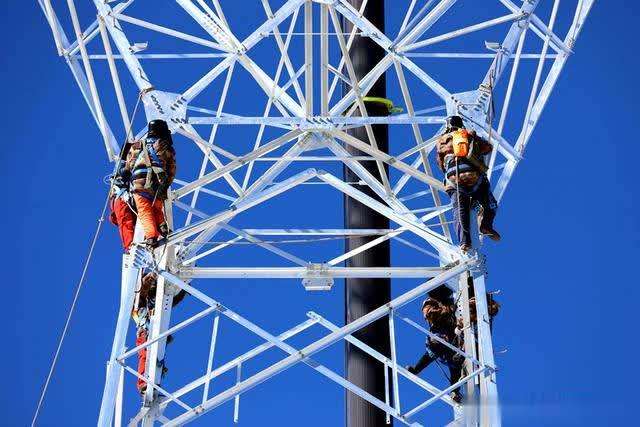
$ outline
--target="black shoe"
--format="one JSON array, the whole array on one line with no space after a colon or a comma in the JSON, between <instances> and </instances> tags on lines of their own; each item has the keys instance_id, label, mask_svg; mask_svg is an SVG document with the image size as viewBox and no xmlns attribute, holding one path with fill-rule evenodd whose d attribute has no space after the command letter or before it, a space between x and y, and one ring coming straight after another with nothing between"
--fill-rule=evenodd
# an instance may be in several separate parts
<instances>
[{"instance_id":1,"label":"black shoe","mask_svg":"<svg viewBox=\"0 0 640 427\"><path fill-rule=\"evenodd\" d=\"M491 239L495 241L500 241L501 237L499 233L494 229L490 226L482 225L479 228L480 233L485 236L487 236Z\"/></svg>"},{"instance_id":2,"label":"black shoe","mask_svg":"<svg viewBox=\"0 0 640 427\"><path fill-rule=\"evenodd\" d=\"M450 393L450 396L454 402L459 403L457 404L462 403L462 395L460 391L459 390L455 390Z\"/></svg>"},{"instance_id":3,"label":"black shoe","mask_svg":"<svg viewBox=\"0 0 640 427\"><path fill-rule=\"evenodd\" d=\"M166 244L167 240L163 237L161 238L150 238L145 240L144 243L147 247L151 249L155 249L162 246Z\"/></svg>"},{"instance_id":4,"label":"black shoe","mask_svg":"<svg viewBox=\"0 0 640 427\"><path fill-rule=\"evenodd\" d=\"M160 224L158 228L159 228L160 234L165 237L170 233L170 230L168 224L165 222L164 222Z\"/></svg>"},{"instance_id":5,"label":"black shoe","mask_svg":"<svg viewBox=\"0 0 640 427\"><path fill-rule=\"evenodd\" d=\"M167 239L163 237L159 239L158 238L155 242L155 244L153 247L154 249L165 245L167 244Z\"/></svg>"},{"instance_id":6,"label":"black shoe","mask_svg":"<svg viewBox=\"0 0 640 427\"><path fill-rule=\"evenodd\" d=\"M145 245L149 248L155 248L157 244L157 238L147 238L149 239L145 239L143 243Z\"/></svg>"},{"instance_id":7,"label":"black shoe","mask_svg":"<svg viewBox=\"0 0 640 427\"><path fill-rule=\"evenodd\" d=\"M419 374L418 373L415 368L415 367L411 365L408 365L404 368L412 374L415 375Z\"/></svg>"}]
</instances>

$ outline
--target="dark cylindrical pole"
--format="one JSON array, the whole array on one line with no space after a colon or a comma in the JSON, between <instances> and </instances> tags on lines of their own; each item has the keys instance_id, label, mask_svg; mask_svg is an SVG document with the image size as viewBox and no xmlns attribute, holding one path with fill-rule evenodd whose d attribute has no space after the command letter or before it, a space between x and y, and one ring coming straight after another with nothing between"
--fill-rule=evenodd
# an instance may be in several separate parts
<instances>
[{"instance_id":1,"label":"dark cylindrical pole","mask_svg":"<svg viewBox=\"0 0 640 427\"><path fill-rule=\"evenodd\" d=\"M390 301L391 294L390 279L346 279L345 288L345 322L349 323ZM383 365L356 347L347 343L345 351L347 379L379 399L385 402L385 377ZM346 427L387 427L385 412L347 390L346 395ZM345 195L344 203L345 228L389 229L389 220L361 203ZM384 50L369 38L356 36L350 54L358 80L363 77L384 57ZM383 318L353 335L383 354L390 355L389 327L387 319ZM346 263L347 267L381 267L390 265L390 248L387 241L351 258ZM364 15L377 28L384 32L384 0L369 0ZM388 152L388 129L386 125L374 125L373 130L379 150ZM388 107L380 102L366 102L367 114L371 116L388 115ZM368 97L386 98L386 81L383 75L367 94ZM346 250L349 251L364 244L374 238L368 237L346 239ZM349 131L349 133L362 141L369 142L366 130L363 126ZM376 163L366 160L363 164L370 173L380 179ZM345 182L356 182L360 179L345 166L344 171ZM367 155L350 146L345 147L354 156ZM356 9L360 9L363 0L348 0ZM367 186L358 188L373 197L378 198ZM352 28L351 22L344 20L345 32L350 32ZM352 88L344 84L343 92L347 92Z\"/></svg>"}]
</instances>

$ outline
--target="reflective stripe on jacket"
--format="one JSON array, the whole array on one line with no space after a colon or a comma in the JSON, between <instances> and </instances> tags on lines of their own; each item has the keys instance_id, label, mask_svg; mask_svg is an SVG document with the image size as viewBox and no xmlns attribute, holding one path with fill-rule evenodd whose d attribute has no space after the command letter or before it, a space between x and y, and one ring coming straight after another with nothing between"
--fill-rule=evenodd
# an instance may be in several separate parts
<instances>
[{"instance_id":1,"label":"reflective stripe on jacket","mask_svg":"<svg viewBox=\"0 0 640 427\"><path fill-rule=\"evenodd\" d=\"M175 151L170 141L152 137L150 137L143 141L137 141L132 147L127 156L127 169L132 173L132 191L141 194L145 193L161 200L166 199L166 193L175 176L176 170ZM146 146L146 153L144 148L143 142Z\"/></svg>"}]
</instances>

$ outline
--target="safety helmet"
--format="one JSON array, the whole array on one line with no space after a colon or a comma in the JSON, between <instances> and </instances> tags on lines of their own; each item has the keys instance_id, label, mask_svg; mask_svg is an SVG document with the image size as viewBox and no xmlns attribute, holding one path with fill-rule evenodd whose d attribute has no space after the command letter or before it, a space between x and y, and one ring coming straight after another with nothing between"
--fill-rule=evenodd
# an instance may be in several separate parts
<instances>
[{"instance_id":1,"label":"safety helmet","mask_svg":"<svg viewBox=\"0 0 640 427\"><path fill-rule=\"evenodd\" d=\"M441 285L436 288L428 292L428 299L436 300L442 303L451 303L453 300L453 293L451 289L445 285ZM424 302L423 305L424 308Z\"/></svg>"},{"instance_id":2,"label":"safety helmet","mask_svg":"<svg viewBox=\"0 0 640 427\"><path fill-rule=\"evenodd\" d=\"M171 133L166 122L160 119L156 119L149 122L148 127L148 136L152 136L158 138L170 138Z\"/></svg>"},{"instance_id":3,"label":"safety helmet","mask_svg":"<svg viewBox=\"0 0 640 427\"><path fill-rule=\"evenodd\" d=\"M460 116L454 115L453 116L449 116L446 120L446 124L448 129L456 128L457 129L464 128L464 124L462 119Z\"/></svg>"}]
</instances>

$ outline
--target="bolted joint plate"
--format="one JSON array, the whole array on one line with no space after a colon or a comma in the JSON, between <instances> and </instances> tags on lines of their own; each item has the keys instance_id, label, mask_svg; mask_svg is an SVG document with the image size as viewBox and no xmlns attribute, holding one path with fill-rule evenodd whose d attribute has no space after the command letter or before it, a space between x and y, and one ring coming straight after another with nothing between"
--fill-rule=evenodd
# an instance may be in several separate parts
<instances>
[{"instance_id":1,"label":"bolted joint plate","mask_svg":"<svg viewBox=\"0 0 640 427\"><path fill-rule=\"evenodd\" d=\"M334 283L333 278L329 274L329 265L322 263L313 263L308 265L305 277L301 282L307 291L330 291Z\"/></svg>"},{"instance_id":2,"label":"bolted joint plate","mask_svg":"<svg viewBox=\"0 0 640 427\"><path fill-rule=\"evenodd\" d=\"M179 123L186 123L187 119L187 101L179 94L155 90L143 94L143 101L146 117L148 121L159 119L166 121L172 131L177 127Z\"/></svg>"},{"instance_id":3,"label":"bolted joint plate","mask_svg":"<svg viewBox=\"0 0 640 427\"><path fill-rule=\"evenodd\" d=\"M148 268L149 269L155 269L156 265L152 253L147 249L146 245L140 244L135 244L131 246L129 257L129 261L135 268L142 269Z\"/></svg>"}]
</instances>

